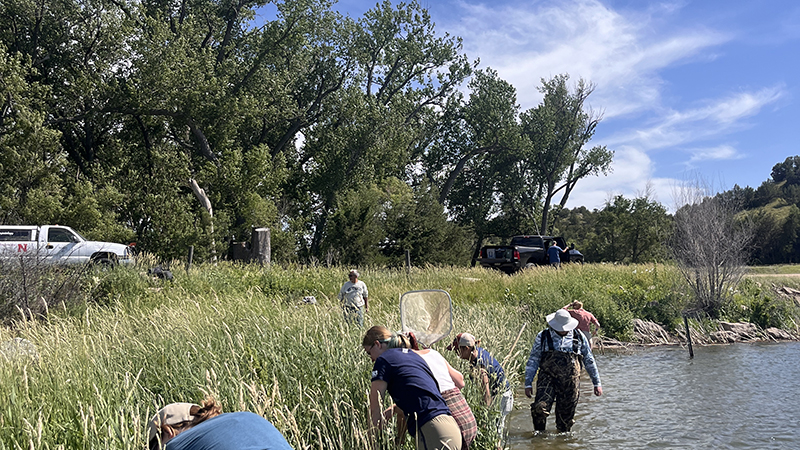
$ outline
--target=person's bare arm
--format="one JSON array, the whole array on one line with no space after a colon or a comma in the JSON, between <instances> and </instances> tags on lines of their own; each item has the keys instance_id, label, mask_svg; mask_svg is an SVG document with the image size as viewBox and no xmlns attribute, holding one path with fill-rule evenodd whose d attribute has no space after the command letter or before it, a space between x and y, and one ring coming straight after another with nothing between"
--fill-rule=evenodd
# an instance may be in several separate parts
<instances>
[{"instance_id":1,"label":"person's bare arm","mask_svg":"<svg viewBox=\"0 0 800 450\"><path fill-rule=\"evenodd\" d=\"M384 381L380 380L376 380L371 382L369 398L372 428L382 428L385 424L385 420L382 407L382 400L389 385Z\"/></svg>"},{"instance_id":2,"label":"person's bare arm","mask_svg":"<svg viewBox=\"0 0 800 450\"><path fill-rule=\"evenodd\" d=\"M447 365L448 371L453 381L457 388L464 389L465 383L463 376L459 371L455 369L446 361Z\"/></svg>"},{"instance_id":3,"label":"person's bare arm","mask_svg":"<svg viewBox=\"0 0 800 450\"><path fill-rule=\"evenodd\" d=\"M481 381L482 389L483 393L484 401L487 406L491 406L492 402L492 399L490 387L490 383L488 373L485 369L481 368L479 376Z\"/></svg>"}]
</instances>

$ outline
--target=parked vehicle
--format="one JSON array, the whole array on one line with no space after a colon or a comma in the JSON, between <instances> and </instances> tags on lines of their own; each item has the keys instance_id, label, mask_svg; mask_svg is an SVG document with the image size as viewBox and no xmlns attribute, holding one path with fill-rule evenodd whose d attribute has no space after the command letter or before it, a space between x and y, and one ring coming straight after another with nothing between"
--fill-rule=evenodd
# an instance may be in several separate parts
<instances>
[{"instance_id":1,"label":"parked vehicle","mask_svg":"<svg viewBox=\"0 0 800 450\"><path fill-rule=\"evenodd\" d=\"M70 227L57 225L32 226L34 225L16 226L0 225L0 258L5 259L26 256L41 258L45 263L60 264L79 264L91 263L109 266L114 266L118 264L128 264L133 262L133 255L131 247L123 244L87 240Z\"/></svg>"},{"instance_id":2,"label":"parked vehicle","mask_svg":"<svg viewBox=\"0 0 800 450\"><path fill-rule=\"evenodd\" d=\"M510 245L504 246L483 246L478 259L482 267L492 268L509 273L513 273L523 268L549 264L549 259L546 251L551 242L555 242L561 249L566 248L566 242L563 237L532 235L521 235L512 237ZM571 245L568 251L561 255L561 261L583 263L584 259L583 255Z\"/></svg>"}]
</instances>

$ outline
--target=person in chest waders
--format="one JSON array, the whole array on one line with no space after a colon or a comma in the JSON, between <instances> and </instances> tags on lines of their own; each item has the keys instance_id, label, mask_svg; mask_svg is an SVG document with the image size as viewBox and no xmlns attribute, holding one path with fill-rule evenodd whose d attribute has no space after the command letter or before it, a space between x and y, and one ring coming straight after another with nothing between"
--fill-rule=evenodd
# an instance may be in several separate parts
<instances>
[{"instance_id":1,"label":"person in chest waders","mask_svg":"<svg viewBox=\"0 0 800 450\"><path fill-rule=\"evenodd\" d=\"M535 431L544 431L553 402L556 402L556 427L559 432L568 432L575 423L574 416L579 397L581 365L584 365L594 386L594 395L602 396L602 388L598 370L589 344L582 333L575 329L579 323L564 308L546 317L549 327L537 335L526 365L525 380L525 393L528 398L532 397L534 376L538 374L535 398L531 406L531 414Z\"/></svg>"}]
</instances>

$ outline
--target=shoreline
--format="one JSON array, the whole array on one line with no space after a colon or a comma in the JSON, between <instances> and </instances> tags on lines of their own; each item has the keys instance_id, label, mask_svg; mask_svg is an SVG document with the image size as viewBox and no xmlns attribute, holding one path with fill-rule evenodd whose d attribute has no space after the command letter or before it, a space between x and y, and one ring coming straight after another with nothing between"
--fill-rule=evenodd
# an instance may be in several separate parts
<instances>
[{"instance_id":1,"label":"shoreline","mask_svg":"<svg viewBox=\"0 0 800 450\"><path fill-rule=\"evenodd\" d=\"M773 327L762 329L755 324L747 322L728 322L720 321L715 323L718 328L714 331L700 330L689 327L692 345L701 347L720 345L728 345L737 343L782 342L795 342L800 341L800 332L780 329ZM615 350L669 346L688 347L683 329L674 334L668 332L658 324L640 319L634 319L633 341L621 341L609 338L599 338L594 343L594 348L603 351L607 349Z\"/></svg>"}]
</instances>

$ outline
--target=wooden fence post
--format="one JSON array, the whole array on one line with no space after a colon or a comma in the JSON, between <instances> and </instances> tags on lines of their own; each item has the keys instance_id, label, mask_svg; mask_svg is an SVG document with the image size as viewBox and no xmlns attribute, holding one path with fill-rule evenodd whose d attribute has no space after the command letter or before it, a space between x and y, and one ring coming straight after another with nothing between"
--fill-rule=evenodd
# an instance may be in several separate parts
<instances>
[{"instance_id":1,"label":"wooden fence post","mask_svg":"<svg viewBox=\"0 0 800 450\"><path fill-rule=\"evenodd\" d=\"M684 321L685 327L688 345L690 359L693 359L694 356L693 351L691 338L690 331L686 314L685 313L683 317Z\"/></svg>"},{"instance_id":2,"label":"wooden fence post","mask_svg":"<svg viewBox=\"0 0 800 450\"><path fill-rule=\"evenodd\" d=\"M257 228L253 230L251 250L251 261L257 261L260 265L270 267L271 263L271 237L269 228Z\"/></svg>"},{"instance_id":3,"label":"wooden fence post","mask_svg":"<svg viewBox=\"0 0 800 450\"><path fill-rule=\"evenodd\" d=\"M189 252L187 261L186 270L187 274L188 274L191 267L193 258L194 247L192 244L189 249Z\"/></svg>"}]
</instances>

